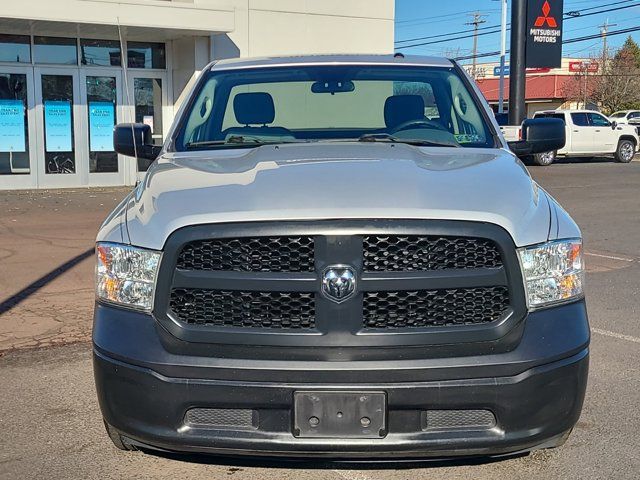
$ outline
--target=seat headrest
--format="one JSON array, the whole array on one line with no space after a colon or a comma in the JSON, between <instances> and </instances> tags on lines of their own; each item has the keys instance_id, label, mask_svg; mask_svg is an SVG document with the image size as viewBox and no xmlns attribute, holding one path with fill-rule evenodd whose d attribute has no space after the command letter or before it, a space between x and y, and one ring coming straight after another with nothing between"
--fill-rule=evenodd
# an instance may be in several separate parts
<instances>
[{"instance_id":1,"label":"seat headrest","mask_svg":"<svg viewBox=\"0 0 640 480\"><path fill-rule=\"evenodd\" d=\"M263 92L257 92L255 93L243 93L237 94L234 98L234 112L236 119L239 124L246 125L256 124L263 125L269 124L273 122L275 118L275 109L273 99L270 94Z\"/></svg>"},{"instance_id":2,"label":"seat headrest","mask_svg":"<svg viewBox=\"0 0 640 480\"><path fill-rule=\"evenodd\" d=\"M411 120L424 119L425 103L421 95L395 95L385 99L384 116L385 123L388 128L392 128Z\"/></svg>"}]
</instances>

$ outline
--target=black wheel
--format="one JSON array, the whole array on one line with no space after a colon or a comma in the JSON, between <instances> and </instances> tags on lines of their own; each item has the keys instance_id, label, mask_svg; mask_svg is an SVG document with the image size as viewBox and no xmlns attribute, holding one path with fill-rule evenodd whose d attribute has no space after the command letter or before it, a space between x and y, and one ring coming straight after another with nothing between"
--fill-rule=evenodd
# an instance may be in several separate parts
<instances>
[{"instance_id":1,"label":"black wheel","mask_svg":"<svg viewBox=\"0 0 640 480\"><path fill-rule=\"evenodd\" d=\"M556 151L541 153L533 155L533 160L536 165L542 166L546 166L551 165L555 161L557 153Z\"/></svg>"},{"instance_id":2,"label":"black wheel","mask_svg":"<svg viewBox=\"0 0 640 480\"><path fill-rule=\"evenodd\" d=\"M103 420L106 431L113 443L118 449L126 451L136 451L137 449L136 447L128 443L124 437L113 427Z\"/></svg>"},{"instance_id":3,"label":"black wheel","mask_svg":"<svg viewBox=\"0 0 640 480\"><path fill-rule=\"evenodd\" d=\"M630 140L623 139L619 141L618 147L614 156L616 161L622 163L628 163L632 161L635 155L635 143Z\"/></svg>"}]
</instances>

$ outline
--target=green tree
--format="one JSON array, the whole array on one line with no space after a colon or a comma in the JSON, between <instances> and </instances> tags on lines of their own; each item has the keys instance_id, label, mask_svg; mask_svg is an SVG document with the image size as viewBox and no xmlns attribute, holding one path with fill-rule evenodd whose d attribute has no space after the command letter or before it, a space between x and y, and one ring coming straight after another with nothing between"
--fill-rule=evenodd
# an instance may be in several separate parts
<instances>
[{"instance_id":1,"label":"green tree","mask_svg":"<svg viewBox=\"0 0 640 480\"><path fill-rule=\"evenodd\" d=\"M636 67L640 68L640 46L635 42L631 36L629 36L621 48L614 57L614 61L619 60L617 61L633 59Z\"/></svg>"}]
</instances>

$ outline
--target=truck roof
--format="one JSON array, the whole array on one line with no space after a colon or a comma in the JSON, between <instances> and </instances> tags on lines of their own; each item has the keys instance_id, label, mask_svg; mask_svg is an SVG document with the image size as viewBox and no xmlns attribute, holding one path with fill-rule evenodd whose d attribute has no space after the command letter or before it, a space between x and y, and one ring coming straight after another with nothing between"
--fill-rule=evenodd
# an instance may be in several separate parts
<instances>
[{"instance_id":1,"label":"truck roof","mask_svg":"<svg viewBox=\"0 0 640 480\"><path fill-rule=\"evenodd\" d=\"M349 64L386 65L453 67L453 62L447 58L441 57L390 54L384 55L365 54L357 55L334 54L330 55L283 56L275 57L247 58L226 59L217 61L211 64L209 68L213 71L237 69L285 66L324 65Z\"/></svg>"},{"instance_id":2,"label":"truck roof","mask_svg":"<svg viewBox=\"0 0 640 480\"><path fill-rule=\"evenodd\" d=\"M539 111L534 113L534 117L537 114L542 114L563 113L597 113L602 114L602 113L594 110L576 109L558 109L556 110L549 110Z\"/></svg>"}]
</instances>

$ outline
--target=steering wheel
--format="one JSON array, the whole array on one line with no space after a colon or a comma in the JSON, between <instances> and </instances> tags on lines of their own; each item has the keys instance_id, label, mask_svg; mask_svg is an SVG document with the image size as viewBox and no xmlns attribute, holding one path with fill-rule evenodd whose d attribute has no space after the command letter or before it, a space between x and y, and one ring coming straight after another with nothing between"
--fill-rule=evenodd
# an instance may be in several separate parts
<instances>
[{"instance_id":1,"label":"steering wheel","mask_svg":"<svg viewBox=\"0 0 640 480\"><path fill-rule=\"evenodd\" d=\"M391 129L390 133L394 134L400 131L407 130L412 127L419 128L425 128L430 129L445 130L439 123L426 119L413 119L411 120L405 121Z\"/></svg>"}]
</instances>

